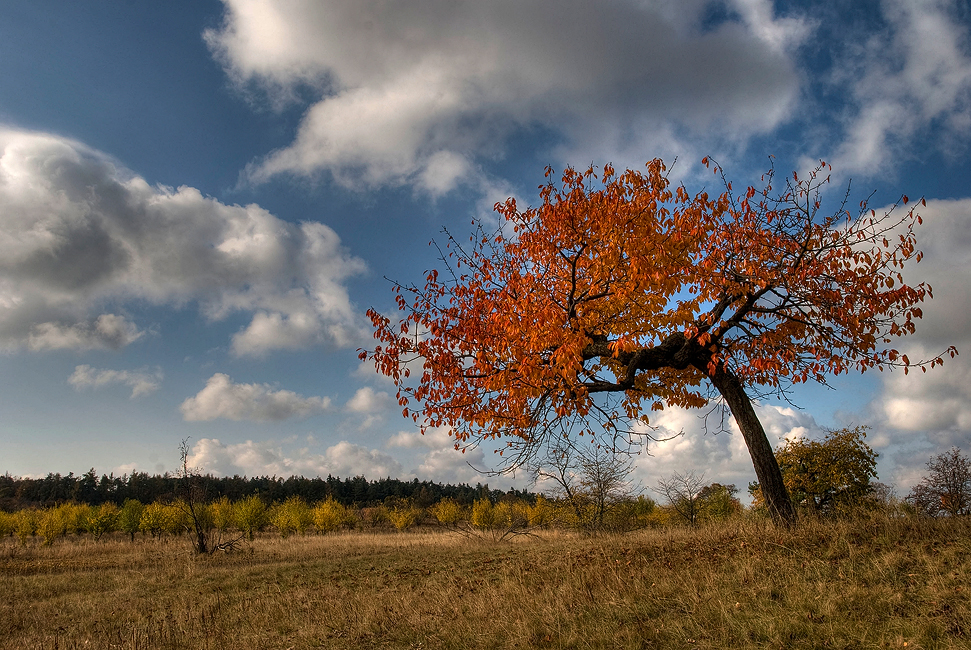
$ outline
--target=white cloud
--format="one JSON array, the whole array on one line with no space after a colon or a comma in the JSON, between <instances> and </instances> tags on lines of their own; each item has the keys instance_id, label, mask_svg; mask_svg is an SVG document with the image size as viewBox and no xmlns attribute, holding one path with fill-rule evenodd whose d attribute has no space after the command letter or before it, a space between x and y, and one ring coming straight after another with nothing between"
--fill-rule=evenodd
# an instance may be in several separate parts
<instances>
[{"instance_id":1,"label":"white cloud","mask_svg":"<svg viewBox=\"0 0 971 650\"><path fill-rule=\"evenodd\" d=\"M485 455L481 448L467 449L465 453L450 446L443 449L433 450L426 455L417 470L417 475L424 480L455 484L465 483L469 484L482 483L488 483L494 487L510 487L513 483L513 477L504 475L500 476L485 473L487 469Z\"/></svg>"},{"instance_id":2,"label":"white cloud","mask_svg":"<svg viewBox=\"0 0 971 650\"><path fill-rule=\"evenodd\" d=\"M911 150L916 138L936 140L935 145L946 149L971 131L971 60L967 48L967 36L954 14L958 10L947 0L884 0L880 5L887 28L867 35L861 46L855 33L847 51L840 54L841 63L835 73L835 83L853 99L845 139L831 161L838 172L875 174L890 167L895 159Z\"/></svg>"},{"instance_id":3,"label":"white cloud","mask_svg":"<svg viewBox=\"0 0 971 650\"><path fill-rule=\"evenodd\" d=\"M949 201L928 201L926 208L920 208L924 224L917 228L918 247L925 254L921 263L906 268L904 275L909 285L927 281L933 288L934 298L922 304L923 318L916 323L916 334L899 339L893 346L914 360L934 358L952 344L960 353L955 359L945 358L945 364L926 372L912 371L906 375L900 370L881 375L882 391L871 406L873 421L885 439L886 463L902 488L908 487L918 480L929 457L956 446L965 450L971 449L971 282L971 199Z\"/></svg>"},{"instance_id":4,"label":"white cloud","mask_svg":"<svg viewBox=\"0 0 971 650\"><path fill-rule=\"evenodd\" d=\"M0 347L28 346L31 350L121 348L145 336L143 329L105 306L133 301L178 307L196 303L206 317L214 322L234 313L252 314L252 321L233 337L232 348L237 355L259 355L275 349L296 349L316 345L352 346L363 336L360 321L342 282L365 269L362 261L347 254L334 231L319 222L286 223L258 206L225 205L190 187L151 186L101 153L56 135L0 129L0 306Z\"/></svg>"},{"instance_id":5,"label":"white cloud","mask_svg":"<svg viewBox=\"0 0 971 650\"><path fill-rule=\"evenodd\" d=\"M143 337L145 333L125 317L112 314L101 314L92 323L82 322L69 325L51 322L40 323L32 326L28 335L27 346L29 350L45 350L68 349L80 350L101 349L120 349Z\"/></svg>"},{"instance_id":6,"label":"white cloud","mask_svg":"<svg viewBox=\"0 0 971 650\"><path fill-rule=\"evenodd\" d=\"M355 392L351 399L350 398L344 407L349 411L362 414L373 415L389 406L391 402L390 395L383 391L375 391L369 387L362 387Z\"/></svg>"},{"instance_id":7,"label":"white cloud","mask_svg":"<svg viewBox=\"0 0 971 650\"><path fill-rule=\"evenodd\" d=\"M450 448L454 449L455 439L450 436L450 429L446 427L428 428L424 434L419 430L401 431L389 438L387 446L393 448L415 449L422 448L440 450Z\"/></svg>"},{"instance_id":8,"label":"white cloud","mask_svg":"<svg viewBox=\"0 0 971 650\"><path fill-rule=\"evenodd\" d=\"M658 429L651 434L664 442L650 442L648 451L651 455L643 454L637 459L634 477L649 488L655 486L658 479L670 477L673 473L691 471L698 475L704 474L706 480L736 485L743 494L750 482L756 479L751 457L735 421L728 413L722 422L718 412L712 412L706 419L705 415L709 410L688 410L680 408L669 408L656 414L651 423ZM805 437L818 438L823 435L823 430L808 413L788 407L773 405L756 405L756 411L770 444L776 449L785 440Z\"/></svg>"},{"instance_id":9,"label":"white cloud","mask_svg":"<svg viewBox=\"0 0 971 650\"><path fill-rule=\"evenodd\" d=\"M196 395L185 400L180 407L184 419L188 421L206 421L222 418L233 420L247 420L263 422L284 420L293 417L305 417L328 410L330 403L330 397L305 397L289 390L273 390L269 384L235 384L227 374L216 373L208 381L205 387Z\"/></svg>"},{"instance_id":10,"label":"white cloud","mask_svg":"<svg viewBox=\"0 0 971 650\"><path fill-rule=\"evenodd\" d=\"M124 384L132 389L132 398L148 395L158 389L163 378L161 368L152 373L136 371L122 371L94 368L88 365L77 365L67 382L77 390L88 388L99 388L113 384Z\"/></svg>"},{"instance_id":11,"label":"white cloud","mask_svg":"<svg viewBox=\"0 0 971 650\"><path fill-rule=\"evenodd\" d=\"M272 441L262 442L247 441L239 444L225 444L216 439L203 438L195 444L187 460L191 466L220 475L242 474L252 476L270 475L283 476L297 475L308 476L321 476L332 475L344 478L362 475L372 479L402 476L402 469L400 463L385 453L342 441L326 449L323 454L313 454L307 449L298 450L296 454L288 454Z\"/></svg>"},{"instance_id":12,"label":"white cloud","mask_svg":"<svg viewBox=\"0 0 971 650\"><path fill-rule=\"evenodd\" d=\"M775 17L768 0L733 0L733 18L713 27L702 25L707 0L668 0L657 2L581 0L566 8L546 0L434 0L418 3L391 3L375 0L225 0L225 24L204 34L212 52L241 87L264 87L274 100L296 99L302 86L320 97L305 113L293 142L249 166L247 176L257 182L282 172L311 176L323 171L349 186L411 183L435 196L463 182L486 183L473 161L504 155L506 140L518 130L538 127L557 135L568 161L609 158L619 163L643 164L645 153L684 154L684 140L730 138L769 131L785 119L799 89L790 51L809 33L806 20Z\"/></svg>"}]
</instances>

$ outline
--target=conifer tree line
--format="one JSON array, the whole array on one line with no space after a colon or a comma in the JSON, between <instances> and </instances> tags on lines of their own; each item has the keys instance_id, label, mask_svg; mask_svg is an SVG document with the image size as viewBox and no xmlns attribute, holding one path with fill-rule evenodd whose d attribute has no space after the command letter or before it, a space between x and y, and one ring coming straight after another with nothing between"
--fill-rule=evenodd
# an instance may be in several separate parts
<instances>
[{"instance_id":1,"label":"conifer tree line","mask_svg":"<svg viewBox=\"0 0 971 650\"><path fill-rule=\"evenodd\" d=\"M206 500L216 501L224 497L236 502L256 494L268 503L285 501L292 497L299 497L309 503L332 499L345 506L370 507L382 504L390 499L408 500L421 507L427 507L444 499L452 499L464 506L471 506L474 501L484 499L496 502L507 496L532 502L537 496L526 490L506 490L490 489L489 484L453 485L415 479L410 481L393 478L370 480L362 476L342 478L332 476L307 478L302 476L219 477L207 475L198 478L204 486ZM145 503L174 501L180 497L179 476L172 474L150 475L144 472L133 472L127 475L97 474L93 468L81 475L50 473L45 478L23 478L7 474L0 476L0 510L10 512L26 508L50 507L65 502L83 503L96 506L108 503L122 506L127 499Z\"/></svg>"},{"instance_id":2,"label":"conifer tree line","mask_svg":"<svg viewBox=\"0 0 971 650\"><path fill-rule=\"evenodd\" d=\"M770 515L758 482L749 486L753 506L743 508L736 486L707 481L691 470L658 480L654 491L663 498L658 504L629 480L633 460L604 453L578 454L578 449L560 449L532 472L537 479L545 478L546 495L522 490L497 491L481 484L474 486L397 479L274 477L217 477L192 471L185 462L187 448L183 446L183 472L153 476L136 472L120 477L98 476L93 469L80 476L52 474L40 479L0 476L0 538L16 535L24 545L37 536L48 545L61 536L91 533L96 539L107 533L150 536L194 534L199 553L222 550L267 529L282 535L327 532L349 529L409 529L426 523L469 534L489 532L498 539L542 528L565 528L589 532L623 532L648 527L700 524L733 517ZM792 439L774 451L787 489L802 517L855 517L868 512L882 512L891 516L966 516L971 514L971 459L957 448L930 458L926 474L905 499L897 498L891 487L876 482L876 453L866 443L867 426L830 431L822 440Z\"/></svg>"}]
</instances>

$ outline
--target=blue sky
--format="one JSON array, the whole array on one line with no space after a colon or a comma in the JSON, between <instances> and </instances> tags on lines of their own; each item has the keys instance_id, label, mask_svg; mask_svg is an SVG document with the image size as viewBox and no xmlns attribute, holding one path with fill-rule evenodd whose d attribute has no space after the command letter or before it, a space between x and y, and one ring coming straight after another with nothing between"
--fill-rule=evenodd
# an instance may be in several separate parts
<instances>
[{"instance_id":1,"label":"blue sky","mask_svg":"<svg viewBox=\"0 0 971 650\"><path fill-rule=\"evenodd\" d=\"M393 306L388 277L417 282L437 261L428 243L444 226L459 234L508 196L535 203L545 166L639 166L655 156L677 161L674 174L692 190L711 183L699 163L708 154L720 161L737 185L757 181L772 155L778 170L805 169L821 157L834 166L834 198L851 179L854 201L873 192L876 205L890 204L903 193L928 199L919 241L927 257L907 275L936 288L917 333L898 346L919 355L956 345L963 355L926 375L877 374L836 378L833 388L799 387L792 404L765 402L759 410L773 445L785 437L820 435L823 428L868 424L882 479L903 491L917 480L928 457L955 445L971 451L971 287L971 18L966 3L923 0L791 3L763 0L575 1L567 7L547 0L436 0L390 3L373 0L238 0L153 3L37 1L0 8L0 453L0 470L17 475L175 470L180 440L190 436L193 463L213 473L395 476L526 485L526 477L497 479L476 473L494 462L488 448L457 455L443 431L420 437L392 400L393 387L357 361L356 350L371 343L363 311ZM693 470L715 480L743 485L755 477L739 434L706 434L698 414L671 409L654 419L662 431L685 433L637 460L637 475L646 485L674 471Z\"/></svg>"}]
</instances>

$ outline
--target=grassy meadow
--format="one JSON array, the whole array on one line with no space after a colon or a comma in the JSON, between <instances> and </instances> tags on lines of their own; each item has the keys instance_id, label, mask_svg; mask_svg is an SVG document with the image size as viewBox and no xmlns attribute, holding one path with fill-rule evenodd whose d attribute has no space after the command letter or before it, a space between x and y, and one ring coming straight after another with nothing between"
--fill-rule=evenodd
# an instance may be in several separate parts
<instances>
[{"instance_id":1,"label":"grassy meadow","mask_svg":"<svg viewBox=\"0 0 971 650\"><path fill-rule=\"evenodd\" d=\"M260 535L231 553L193 554L188 537L139 538L133 543L123 534L63 537L49 547L34 541L24 546L13 536L0 540L0 641L3 648L430 648L971 648L971 523L966 518L938 519L873 517L835 522L805 521L788 531L757 519L732 519L696 528L671 528L598 536L555 530L499 541L423 527L405 532L346 532L323 535Z\"/></svg>"}]
</instances>

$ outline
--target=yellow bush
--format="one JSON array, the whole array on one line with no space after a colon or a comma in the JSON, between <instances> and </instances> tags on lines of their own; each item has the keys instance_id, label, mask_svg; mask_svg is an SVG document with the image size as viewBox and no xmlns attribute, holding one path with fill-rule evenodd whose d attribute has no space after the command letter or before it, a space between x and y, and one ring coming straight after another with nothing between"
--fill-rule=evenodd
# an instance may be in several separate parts
<instances>
[{"instance_id":1,"label":"yellow bush","mask_svg":"<svg viewBox=\"0 0 971 650\"><path fill-rule=\"evenodd\" d=\"M39 517L37 511L32 509L24 509L19 511L15 515L15 528L17 536L22 544L26 545L28 539L36 534Z\"/></svg>"},{"instance_id":2,"label":"yellow bush","mask_svg":"<svg viewBox=\"0 0 971 650\"><path fill-rule=\"evenodd\" d=\"M66 534L70 512L70 506L66 504L46 509L40 512L37 523L37 532L43 539L44 545L49 546L53 544L54 540L58 537Z\"/></svg>"},{"instance_id":3,"label":"yellow bush","mask_svg":"<svg viewBox=\"0 0 971 650\"><path fill-rule=\"evenodd\" d=\"M222 532L234 526L234 507L227 496L223 496L219 500L212 503L209 507L212 519L212 524L218 531Z\"/></svg>"},{"instance_id":4,"label":"yellow bush","mask_svg":"<svg viewBox=\"0 0 971 650\"><path fill-rule=\"evenodd\" d=\"M470 518L470 524L475 528L481 530L489 530L495 527L495 509L491 502L487 499L480 499L473 502L472 512Z\"/></svg>"},{"instance_id":5,"label":"yellow bush","mask_svg":"<svg viewBox=\"0 0 971 650\"><path fill-rule=\"evenodd\" d=\"M527 507L527 516L528 524L532 527L536 527L547 528L553 525L555 520L555 511L554 504L547 499L542 495L538 495L535 503Z\"/></svg>"},{"instance_id":6,"label":"yellow bush","mask_svg":"<svg viewBox=\"0 0 971 650\"><path fill-rule=\"evenodd\" d=\"M96 509L86 504L81 504L72 503L61 506L65 527L65 534L81 534L89 531L90 527L90 520Z\"/></svg>"},{"instance_id":7,"label":"yellow bush","mask_svg":"<svg viewBox=\"0 0 971 650\"><path fill-rule=\"evenodd\" d=\"M303 534L313 522L313 515L307 503L300 496L292 496L282 503L275 504L270 513L270 522L284 538L297 531Z\"/></svg>"},{"instance_id":8,"label":"yellow bush","mask_svg":"<svg viewBox=\"0 0 971 650\"><path fill-rule=\"evenodd\" d=\"M193 528L193 524L189 509L188 504L181 500L165 506L167 513L167 527L164 531L175 535L180 535Z\"/></svg>"},{"instance_id":9,"label":"yellow bush","mask_svg":"<svg viewBox=\"0 0 971 650\"><path fill-rule=\"evenodd\" d=\"M266 505L262 499L257 495L252 495L234 504L234 518L236 527L241 531L246 533L250 540L254 539L255 532L261 531L265 526L269 524L269 518Z\"/></svg>"},{"instance_id":10,"label":"yellow bush","mask_svg":"<svg viewBox=\"0 0 971 650\"><path fill-rule=\"evenodd\" d=\"M168 531L172 525L171 519L172 515L171 508L166 505L156 501L144 507L141 516L139 524L139 529L144 533L148 533L154 538L159 538L163 533Z\"/></svg>"},{"instance_id":11,"label":"yellow bush","mask_svg":"<svg viewBox=\"0 0 971 650\"><path fill-rule=\"evenodd\" d=\"M390 510L388 516L393 526L399 531L403 531L412 527L421 521L424 517L424 510L415 506L403 504Z\"/></svg>"},{"instance_id":12,"label":"yellow bush","mask_svg":"<svg viewBox=\"0 0 971 650\"><path fill-rule=\"evenodd\" d=\"M432 506L429 510L439 523L448 527L455 527L462 519L464 514L463 509L459 503L451 498L445 498Z\"/></svg>"},{"instance_id":13,"label":"yellow bush","mask_svg":"<svg viewBox=\"0 0 971 650\"><path fill-rule=\"evenodd\" d=\"M122 511L113 503L105 503L95 509L88 522L88 529L96 539L100 538L103 534L112 532L118 529L119 519Z\"/></svg>"},{"instance_id":14,"label":"yellow bush","mask_svg":"<svg viewBox=\"0 0 971 650\"><path fill-rule=\"evenodd\" d=\"M331 497L323 501L318 503L314 508L312 512L313 524L319 531L324 533L337 531L343 527L353 523L354 517L352 513L344 506Z\"/></svg>"},{"instance_id":15,"label":"yellow bush","mask_svg":"<svg viewBox=\"0 0 971 650\"><path fill-rule=\"evenodd\" d=\"M0 537L5 537L13 534L16 530L16 517L14 513L8 513L4 511L0 511Z\"/></svg>"},{"instance_id":16,"label":"yellow bush","mask_svg":"<svg viewBox=\"0 0 971 650\"><path fill-rule=\"evenodd\" d=\"M494 506L492 516L493 528L507 530L525 528L528 524L528 518L529 512L527 504L517 500L518 501L502 501Z\"/></svg>"}]
</instances>

